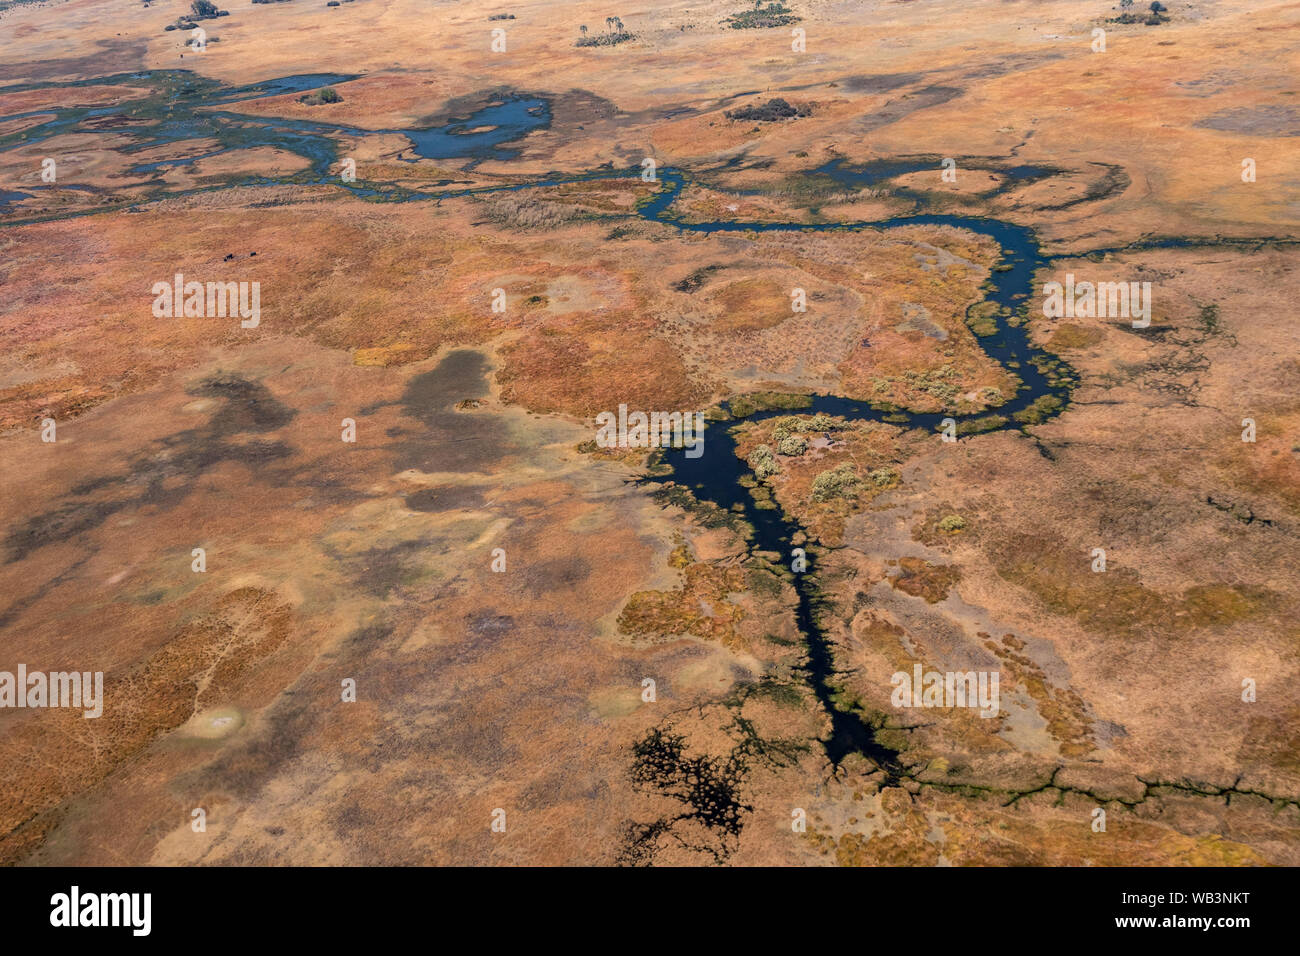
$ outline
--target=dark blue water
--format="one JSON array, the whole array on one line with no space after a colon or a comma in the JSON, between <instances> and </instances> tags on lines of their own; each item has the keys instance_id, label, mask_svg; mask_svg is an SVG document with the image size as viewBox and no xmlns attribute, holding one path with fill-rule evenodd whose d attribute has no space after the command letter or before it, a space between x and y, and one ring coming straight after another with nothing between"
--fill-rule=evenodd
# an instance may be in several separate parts
<instances>
[{"instance_id":1,"label":"dark blue water","mask_svg":"<svg viewBox=\"0 0 1300 956\"><path fill-rule=\"evenodd\" d=\"M298 180L324 181L339 157L336 136L362 137L375 134L401 134L411 139L413 151L422 158L512 159L519 153L504 146L535 130L549 127L552 113L546 99L511 95L440 126L416 129L368 129L328 121L324 112L321 120L271 118L210 109L288 93L303 92L355 79L357 75L328 73L298 74L231 89L185 71L155 71L150 73L98 78L82 84L23 84L2 88L0 92L145 81L151 88L147 95L115 106L56 108L0 116L0 121L48 115L44 123L0 138L0 151L38 144L53 137L70 133L128 133L135 141L119 151L126 153L146 151L191 140L214 140L219 146L186 156L138 164L129 170L139 176L239 149L267 147L295 154L309 160L310 171ZM265 179L253 176L226 185L255 184Z\"/></svg>"},{"instance_id":2,"label":"dark blue water","mask_svg":"<svg viewBox=\"0 0 1300 956\"><path fill-rule=\"evenodd\" d=\"M224 104L251 100L298 92L306 92L351 81L360 77L356 74L312 73L288 76L235 88L212 100L211 103Z\"/></svg>"},{"instance_id":3,"label":"dark blue water","mask_svg":"<svg viewBox=\"0 0 1300 956\"><path fill-rule=\"evenodd\" d=\"M501 144L516 141L534 130L548 127L551 120L550 106L546 100L532 97L517 96L487 106L460 120L455 120L444 126L421 130L400 130L414 143L414 150L420 157L435 159L463 157L510 159L519 152L500 149ZM475 132L470 132L482 127L487 127Z\"/></svg>"},{"instance_id":4,"label":"dark blue water","mask_svg":"<svg viewBox=\"0 0 1300 956\"><path fill-rule=\"evenodd\" d=\"M0 213L4 213L8 211L9 206L24 199L30 198L30 194L16 191L9 191L0 189Z\"/></svg>"},{"instance_id":5,"label":"dark blue water","mask_svg":"<svg viewBox=\"0 0 1300 956\"><path fill-rule=\"evenodd\" d=\"M33 127L0 137L0 152L37 144L54 137L70 133L119 136L125 134L133 139L129 145L118 148L125 153L144 151L191 139L215 139L225 148L268 145L267 137L248 136L248 127L261 121L232 114L202 113L199 108L221 101L224 88L214 81L206 80L182 71L159 71L151 73L104 77L82 83L66 84L25 84L3 88L3 92L40 88L70 88L101 85L117 82L139 86L142 79L148 89L144 95L113 106L89 107L59 107L3 116L0 120L44 116L49 118ZM138 168L142 171L159 168L166 164L149 163ZM179 162L193 161L197 156Z\"/></svg>"}]
</instances>

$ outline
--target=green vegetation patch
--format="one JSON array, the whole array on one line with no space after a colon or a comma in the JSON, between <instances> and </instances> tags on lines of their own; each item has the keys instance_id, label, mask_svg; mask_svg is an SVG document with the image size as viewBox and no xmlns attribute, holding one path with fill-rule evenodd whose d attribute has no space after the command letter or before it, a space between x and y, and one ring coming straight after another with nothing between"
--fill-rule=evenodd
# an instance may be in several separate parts
<instances>
[{"instance_id":1,"label":"green vegetation patch","mask_svg":"<svg viewBox=\"0 0 1300 956\"><path fill-rule=\"evenodd\" d=\"M1006 426L1010 422L1004 415L989 415L959 423L956 430L958 435L968 435L979 434L998 430Z\"/></svg>"},{"instance_id":2,"label":"green vegetation patch","mask_svg":"<svg viewBox=\"0 0 1300 956\"><path fill-rule=\"evenodd\" d=\"M1024 409L1014 413L1013 418L1022 425L1029 425L1040 424L1058 413L1064 404L1059 397L1050 394L1041 396Z\"/></svg>"},{"instance_id":3,"label":"green vegetation patch","mask_svg":"<svg viewBox=\"0 0 1300 956\"><path fill-rule=\"evenodd\" d=\"M810 407L813 401L812 396L805 394L796 394L771 391L760 391L733 397L728 404L731 415L736 418L746 418L760 411L788 409L801 409Z\"/></svg>"},{"instance_id":4,"label":"green vegetation patch","mask_svg":"<svg viewBox=\"0 0 1300 956\"><path fill-rule=\"evenodd\" d=\"M1002 310L996 303L989 301L984 301L971 306L966 312L966 323L977 336L986 337L996 334L998 330L996 318Z\"/></svg>"},{"instance_id":5,"label":"green vegetation patch","mask_svg":"<svg viewBox=\"0 0 1300 956\"><path fill-rule=\"evenodd\" d=\"M299 102L308 105L318 105L338 103L344 101L341 96L334 88L326 86L310 94L305 95L299 98Z\"/></svg>"},{"instance_id":6,"label":"green vegetation patch","mask_svg":"<svg viewBox=\"0 0 1300 956\"><path fill-rule=\"evenodd\" d=\"M777 448L779 454L792 457L797 456L802 456L806 451L808 447L807 439L801 435L791 434L782 438L778 441Z\"/></svg>"},{"instance_id":7,"label":"green vegetation patch","mask_svg":"<svg viewBox=\"0 0 1300 956\"><path fill-rule=\"evenodd\" d=\"M811 499L815 502L823 502L840 499L853 500L857 497L861 484L854 467L851 463L845 462L835 468L822 472L813 479Z\"/></svg>"},{"instance_id":8,"label":"green vegetation patch","mask_svg":"<svg viewBox=\"0 0 1300 956\"><path fill-rule=\"evenodd\" d=\"M1054 352L1063 350L1088 348L1097 344L1102 340L1103 334L1101 330L1070 323L1063 323L1057 327L1046 343L1046 347Z\"/></svg>"},{"instance_id":9,"label":"green vegetation patch","mask_svg":"<svg viewBox=\"0 0 1300 956\"><path fill-rule=\"evenodd\" d=\"M756 104L726 111L725 115L728 119L761 122L774 122L812 115L812 108L806 104L793 105L784 99L779 97L768 100L765 104Z\"/></svg>"},{"instance_id":10,"label":"green vegetation patch","mask_svg":"<svg viewBox=\"0 0 1300 956\"><path fill-rule=\"evenodd\" d=\"M772 450L770 446L763 444L756 447L747 460L749 467L759 479L770 477L778 472L779 468Z\"/></svg>"},{"instance_id":11,"label":"green vegetation patch","mask_svg":"<svg viewBox=\"0 0 1300 956\"><path fill-rule=\"evenodd\" d=\"M957 567L949 565L936 565L914 557L904 557L899 560L899 573L890 579L891 587L910 595L923 598L927 603L934 604L946 598L950 590L961 579L961 572Z\"/></svg>"},{"instance_id":12,"label":"green vegetation patch","mask_svg":"<svg viewBox=\"0 0 1300 956\"><path fill-rule=\"evenodd\" d=\"M841 421L824 413L818 413L810 417L794 416L784 416L775 420L773 430L773 439L779 443L793 435L817 433L827 433L841 429L844 425Z\"/></svg>"},{"instance_id":13,"label":"green vegetation patch","mask_svg":"<svg viewBox=\"0 0 1300 956\"><path fill-rule=\"evenodd\" d=\"M1214 584L1191 586L1181 594L1166 594L1143 585L1136 570L1112 566L1099 573L1092 572L1086 554L1058 539L1040 535L1018 535L1005 538L993 547L991 556L1000 577L1027 590L1052 612L1076 619L1084 628L1107 635L1167 633L1177 634L1204 627L1222 627L1258 617L1279 606L1277 594L1259 586Z\"/></svg>"},{"instance_id":14,"label":"green vegetation patch","mask_svg":"<svg viewBox=\"0 0 1300 956\"><path fill-rule=\"evenodd\" d=\"M936 528L941 532L947 534L954 534L959 533L967 528L967 520L958 514L949 514L940 519L936 524Z\"/></svg>"},{"instance_id":15,"label":"green vegetation patch","mask_svg":"<svg viewBox=\"0 0 1300 956\"><path fill-rule=\"evenodd\" d=\"M620 17L608 15L605 19L605 32L591 33L586 25L580 25L580 37L574 44L579 47L589 47L612 46L635 39L635 34L626 30Z\"/></svg>"},{"instance_id":16,"label":"green vegetation patch","mask_svg":"<svg viewBox=\"0 0 1300 956\"><path fill-rule=\"evenodd\" d=\"M787 7L779 0L768 3L764 8L760 0L755 0L754 7L731 16L722 21L733 29L760 29L784 26L798 22L802 19L793 13L792 9Z\"/></svg>"},{"instance_id":17,"label":"green vegetation patch","mask_svg":"<svg viewBox=\"0 0 1300 956\"><path fill-rule=\"evenodd\" d=\"M872 470L868 477L874 486L881 489L888 489L898 486L901 482L901 476L897 469L886 467Z\"/></svg>"}]
</instances>

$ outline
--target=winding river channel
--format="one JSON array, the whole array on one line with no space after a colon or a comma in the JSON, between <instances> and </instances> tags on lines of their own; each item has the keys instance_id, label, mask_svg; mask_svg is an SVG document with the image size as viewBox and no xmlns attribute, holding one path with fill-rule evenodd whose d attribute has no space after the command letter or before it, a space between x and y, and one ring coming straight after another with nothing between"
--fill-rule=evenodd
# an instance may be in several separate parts
<instances>
[{"instance_id":1,"label":"winding river channel","mask_svg":"<svg viewBox=\"0 0 1300 956\"><path fill-rule=\"evenodd\" d=\"M948 417L959 427L976 424L980 432L1013 426L1011 416L1050 395L1057 400L1039 418L1058 412L1069 400L1070 376L1061 374L1060 360L1032 346L1025 324L1005 322L1005 317L1023 309L1032 294L1035 273L1048 264L1030 228L992 219L943 215L923 215L868 222L805 224L720 222L690 223L671 218L668 210L690 179L678 169L664 170L665 189L639 210L643 217L688 231L709 232L818 231L853 229L879 230L919 226L949 226L991 237L1003 253L990 275L986 300L999 307L997 333L979 340L986 352L1003 366L1013 368L1024 383L1013 399L993 412L1003 418L991 420L988 415L960 417L939 413L912 413L831 395L812 395L810 405L797 411L801 414L825 413L852 421L886 422L904 427L937 430ZM753 546L789 557L801 526L779 509L759 509L741 480L750 474L747 463L736 454L736 440L728 423L710 426L703 456L690 459L682 448L667 451L663 460L672 470L671 475L646 479L652 482L673 481L690 489L696 498L741 515L754 530ZM902 770L896 753L877 740L874 727L857 711L843 707L836 698L834 652L818 618L825 610L813 572L794 574L797 624L807 643L809 684L831 722L831 733L822 743L829 761L836 767L850 754L861 754L881 769L887 784L896 782ZM750 421L791 414L790 408L755 411L744 419ZM1050 377L1043 370L1046 366L1057 369Z\"/></svg>"}]
</instances>

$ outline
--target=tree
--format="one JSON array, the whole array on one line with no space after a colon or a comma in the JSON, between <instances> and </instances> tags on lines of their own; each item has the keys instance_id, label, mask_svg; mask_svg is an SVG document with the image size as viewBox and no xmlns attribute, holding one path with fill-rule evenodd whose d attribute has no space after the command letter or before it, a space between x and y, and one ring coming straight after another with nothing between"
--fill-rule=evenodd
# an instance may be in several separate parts
<instances>
[{"instance_id":1,"label":"tree","mask_svg":"<svg viewBox=\"0 0 1300 956\"><path fill-rule=\"evenodd\" d=\"M581 34L585 37L588 32L588 27L585 25L581 25L580 30ZM1130 4L1133 0L1129 0Z\"/></svg>"},{"instance_id":2,"label":"tree","mask_svg":"<svg viewBox=\"0 0 1300 956\"><path fill-rule=\"evenodd\" d=\"M210 0L193 0L192 5L192 10L195 16L199 18L209 18L217 16L219 11L215 3Z\"/></svg>"},{"instance_id":3,"label":"tree","mask_svg":"<svg viewBox=\"0 0 1300 956\"><path fill-rule=\"evenodd\" d=\"M1149 8L1153 14L1158 14L1165 11L1167 8L1157 0L1153 0Z\"/></svg>"}]
</instances>

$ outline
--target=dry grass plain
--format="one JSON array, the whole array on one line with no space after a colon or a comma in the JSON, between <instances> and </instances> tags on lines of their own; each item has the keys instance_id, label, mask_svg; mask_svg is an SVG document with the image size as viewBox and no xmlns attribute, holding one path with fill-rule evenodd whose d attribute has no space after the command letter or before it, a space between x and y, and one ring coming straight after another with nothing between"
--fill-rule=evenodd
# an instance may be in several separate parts
<instances>
[{"instance_id":1,"label":"dry grass plain","mask_svg":"<svg viewBox=\"0 0 1300 956\"><path fill-rule=\"evenodd\" d=\"M732 30L721 22L748 4L350 1L229 2L200 54L165 29L189 4L66 0L0 12L0 597L1 669L104 671L107 701L98 721L62 710L0 710L0 862L31 864L1300 864L1300 328L1285 309L1300 296L1296 2L1172 2L1168 24L1114 26L1109 2L793 1L808 47L793 53L789 28ZM830 724L807 684L787 556L757 552L736 517L640 485L645 456L590 453L594 414L611 408L700 409L750 391L837 394L924 412L983 413L1015 390L1015 373L988 356L968 320L999 260L990 238L945 224L819 232L695 232L635 215L659 187L630 174L503 193L492 187L638 168L645 157L693 176L672 211L685 222L843 223L930 212L992 217L1033 229L1052 263L1037 280L1151 281L1152 329L1120 319L1025 316L1033 343L1069 362L1079 383L1060 416L951 443L903 425L866 425L796 459L756 491L804 526L843 702L874 720L904 769L892 780L858 755L832 768L818 743ZM293 93L195 109L251 121L337 124L327 136L379 195L349 190L284 145L225 149L210 128L135 152L141 130L169 109L95 117L36 142L8 142L66 108L152 103L160 87L130 75L177 69L229 88L296 74L337 72L342 103L307 106ZM401 130L440 126L518 92L548 101L551 120L492 155L421 158ZM893 710L889 675L913 668L1001 671L1002 712ZM261 283L262 322L153 316L151 285L186 278ZM813 500L815 475L841 464L883 477L851 503ZM868 186L837 183L816 170L904 157L927 165ZM771 123L727 116L777 95L810 114ZM574 45L616 13L635 37L612 47ZM769 422L742 426L741 453L772 439ZM790 313L791 288L806 289L808 312ZM941 158L957 158L957 183L940 179ZM40 180L45 157L58 162L57 186ZM492 28L506 29L506 52L490 52Z\"/></svg>"}]
</instances>

